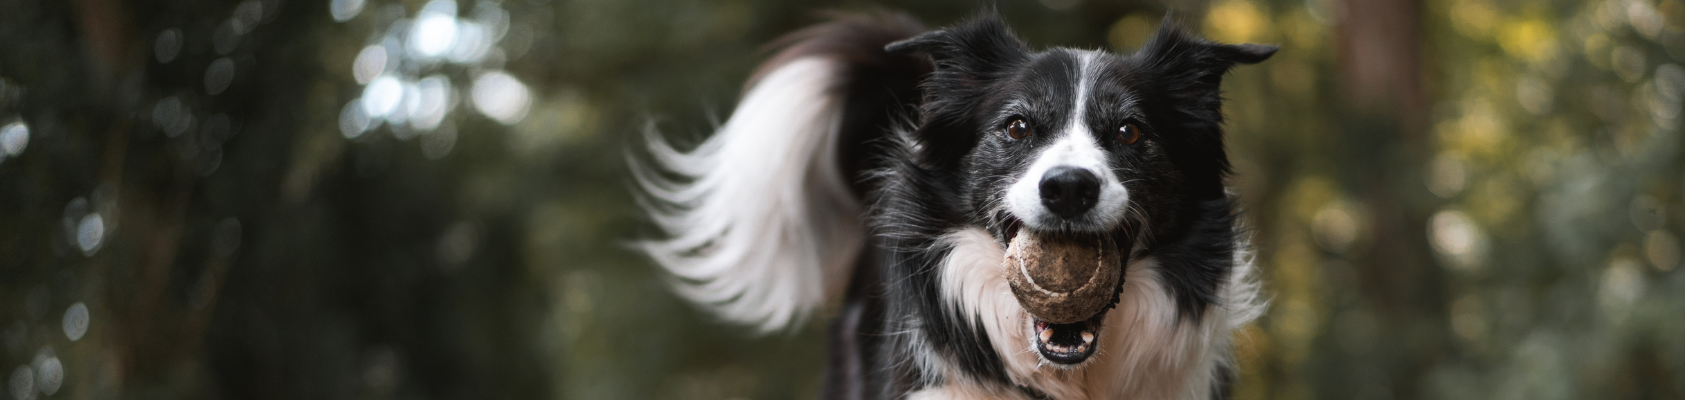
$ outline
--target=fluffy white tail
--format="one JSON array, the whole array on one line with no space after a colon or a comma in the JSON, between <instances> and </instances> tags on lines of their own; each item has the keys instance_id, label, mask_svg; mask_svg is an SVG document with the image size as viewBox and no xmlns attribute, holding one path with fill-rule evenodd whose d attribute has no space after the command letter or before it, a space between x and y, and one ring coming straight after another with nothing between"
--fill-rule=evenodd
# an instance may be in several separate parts
<instances>
[{"instance_id":1,"label":"fluffy white tail","mask_svg":"<svg viewBox=\"0 0 1685 400\"><path fill-rule=\"evenodd\" d=\"M827 57L813 56L790 60L764 74L748 90L730 117L711 138L688 152L675 149L655 131L645 132L652 165L633 161L632 172L646 195L643 207L668 238L637 243L640 248L673 275L675 291L729 321L755 326L764 333L788 327L843 289L865 238L860 202L853 194L838 161L838 139L844 105L841 62Z\"/></svg>"}]
</instances>

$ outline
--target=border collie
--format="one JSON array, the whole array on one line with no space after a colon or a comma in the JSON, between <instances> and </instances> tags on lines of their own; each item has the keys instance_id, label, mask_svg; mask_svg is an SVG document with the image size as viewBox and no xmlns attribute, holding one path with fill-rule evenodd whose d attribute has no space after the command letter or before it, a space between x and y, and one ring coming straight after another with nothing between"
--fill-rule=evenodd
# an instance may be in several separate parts
<instances>
[{"instance_id":1,"label":"border collie","mask_svg":"<svg viewBox=\"0 0 1685 400\"><path fill-rule=\"evenodd\" d=\"M651 129L646 134L648 157L631 157L644 209L666 235L637 245L672 275L674 291L724 319L768 332L788 329L835 297L843 300L830 329L824 398L1183 399L1226 398L1233 367L1229 355L1232 332L1263 311L1232 194L1223 185L1230 168L1223 144L1220 81L1232 66L1264 62L1277 46L1217 44L1178 30L1168 19L1142 47L1129 55L1070 48L1033 49L1020 41L993 12L934 32L902 14L847 14L781 39L779 50L754 73L734 111L713 136L690 150L677 149ZM1053 324L1030 312L1009 283L1006 251L1016 236L1089 238L1097 250L1116 251L1117 283L1089 318Z\"/></svg>"}]
</instances>

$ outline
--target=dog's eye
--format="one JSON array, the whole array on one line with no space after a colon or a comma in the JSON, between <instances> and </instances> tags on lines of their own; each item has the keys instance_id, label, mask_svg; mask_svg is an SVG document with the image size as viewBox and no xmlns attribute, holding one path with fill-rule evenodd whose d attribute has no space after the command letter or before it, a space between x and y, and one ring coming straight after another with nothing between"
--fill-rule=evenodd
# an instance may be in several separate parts
<instances>
[{"instance_id":1,"label":"dog's eye","mask_svg":"<svg viewBox=\"0 0 1685 400\"><path fill-rule=\"evenodd\" d=\"M1031 135L1030 129L1024 119L1020 117L1016 117L1009 120L1006 124L1004 128L1008 136L1013 139L1023 139Z\"/></svg>"},{"instance_id":2,"label":"dog's eye","mask_svg":"<svg viewBox=\"0 0 1685 400\"><path fill-rule=\"evenodd\" d=\"M1118 129L1117 136L1117 140L1126 145L1131 145L1137 142L1141 136L1140 130L1134 123L1128 123L1123 125Z\"/></svg>"}]
</instances>

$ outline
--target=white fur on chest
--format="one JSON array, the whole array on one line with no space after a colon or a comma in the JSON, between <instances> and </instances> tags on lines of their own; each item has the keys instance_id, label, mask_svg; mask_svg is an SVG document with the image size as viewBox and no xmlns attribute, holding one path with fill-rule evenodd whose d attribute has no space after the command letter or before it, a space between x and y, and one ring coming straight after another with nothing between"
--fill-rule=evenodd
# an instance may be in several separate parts
<instances>
[{"instance_id":1,"label":"white fur on chest","mask_svg":"<svg viewBox=\"0 0 1685 400\"><path fill-rule=\"evenodd\" d=\"M1256 301L1257 285L1249 281L1251 266L1243 251L1237 254L1235 268L1221 290L1223 298L1206 312L1202 321L1178 320L1175 301L1160 278L1160 265L1151 258L1130 263L1118 306L1106 314L1100 347L1091 359L1071 369L1041 362L1032 345L1028 316L1010 291L1002 264L1004 251L987 232L977 227L950 232L942 240L951 250L941 266L942 299L957 310L982 322L978 328L986 332L1014 384L1039 389L1050 397L1063 400L1128 398L1133 399L1210 399L1218 363L1228 362L1228 348L1232 331L1260 315L1263 305ZM930 371L942 376L936 385L909 395L913 399L1007 399L1024 397L1016 388L986 387L961 376L938 359L921 363L939 370Z\"/></svg>"}]
</instances>

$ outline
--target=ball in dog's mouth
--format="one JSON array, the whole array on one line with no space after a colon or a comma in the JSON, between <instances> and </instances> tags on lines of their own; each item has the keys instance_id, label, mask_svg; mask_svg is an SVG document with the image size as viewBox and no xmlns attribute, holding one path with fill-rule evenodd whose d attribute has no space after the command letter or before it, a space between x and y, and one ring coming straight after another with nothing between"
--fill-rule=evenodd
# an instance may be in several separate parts
<instances>
[{"instance_id":1,"label":"ball in dog's mouth","mask_svg":"<svg viewBox=\"0 0 1685 400\"><path fill-rule=\"evenodd\" d=\"M1008 245L1004 264L1011 291L1028 312L1040 319L1055 324L1068 324L1086 320L1113 305L1119 286L1123 279L1123 253L1110 238L1081 235L1041 234L1024 231L1013 237Z\"/></svg>"},{"instance_id":2,"label":"ball in dog's mouth","mask_svg":"<svg viewBox=\"0 0 1685 400\"><path fill-rule=\"evenodd\" d=\"M1033 318L1034 346L1045 360L1065 365L1081 363L1095 352L1103 315L1115 302L1118 289L1123 280L1123 257L1115 242L1109 238L1100 236L1052 234L1038 234L1024 229L1013 237L1008 245L1005 261L1010 288L1019 302Z\"/></svg>"}]
</instances>

